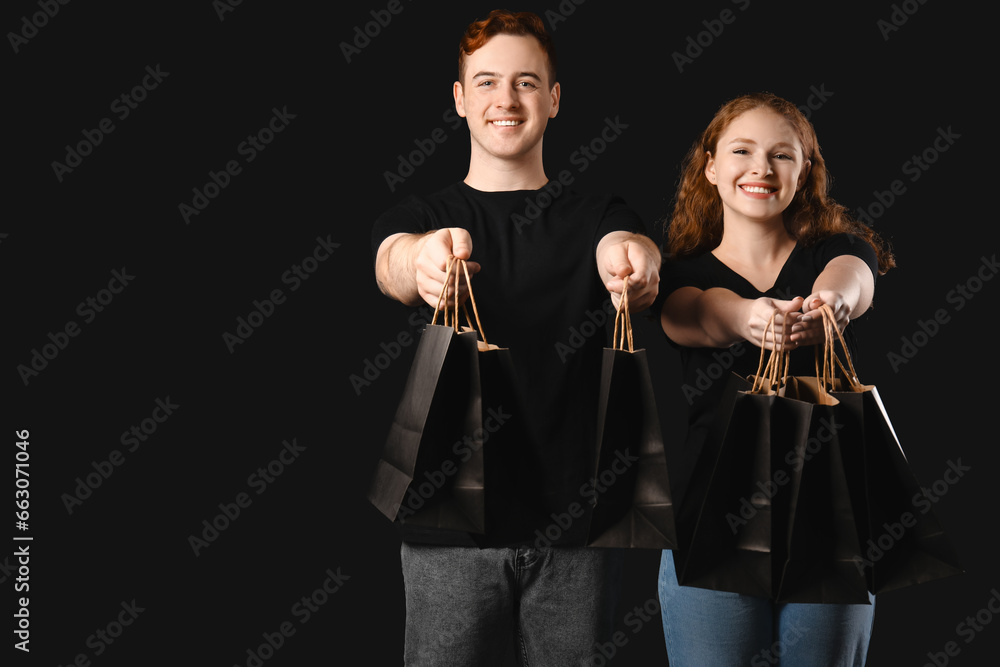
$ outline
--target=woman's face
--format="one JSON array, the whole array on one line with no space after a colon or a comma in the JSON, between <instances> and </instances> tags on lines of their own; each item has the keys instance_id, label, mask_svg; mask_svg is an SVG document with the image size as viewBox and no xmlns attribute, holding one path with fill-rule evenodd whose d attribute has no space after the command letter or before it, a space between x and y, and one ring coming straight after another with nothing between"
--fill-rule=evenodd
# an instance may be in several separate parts
<instances>
[{"instance_id":1,"label":"woman's face","mask_svg":"<svg viewBox=\"0 0 1000 667\"><path fill-rule=\"evenodd\" d=\"M760 223L780 223L782 213L789 205L808 174L810 163L804 156L802 146L792 125L778 113L766 108L759 108L744 113L731 122L718 140L714 154L709 152L705 172L706 178L717 188L723 203L724 222L729 223L742 220Z\"/></svg>"}]
</instances>

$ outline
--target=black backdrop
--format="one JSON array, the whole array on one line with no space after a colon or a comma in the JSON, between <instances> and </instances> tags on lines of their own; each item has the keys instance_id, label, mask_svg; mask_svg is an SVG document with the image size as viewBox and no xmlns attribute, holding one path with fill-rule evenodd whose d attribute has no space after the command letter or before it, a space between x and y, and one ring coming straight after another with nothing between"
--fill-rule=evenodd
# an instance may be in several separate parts
<instances>
[{"instance_id":1,"label":"black backdrop","mask_svg":"<svg viewBox=\"0 0 1000 667\"><path fill-rule=\"evenodd\" d=\"M4 5L5 184L0 254L4 300L3 464L7 478L0 583L6 606L4 636L15 643L21 597L28 597L30 655L6 646L14 664L190 664L267 665L401 664L403 606L397 534L365 499L366 488L414 348L393 342L419 332L410 310L379 295L373 277L369 239L374 216L407 194L431 191L465 176L468 135L449 112L457 42L465 25L492 8L482 3L355 2L328 6L317 3L68 3L18 0ZM900 266L878 282L875 309L859 321L862 379L879 386L914 470L925 484L945 493L933 507L953 538L968 573L880 597L870 655L871 665L988 665L1000 646L1000 627L987 603L997 594L994 397L997 238L990 207L989 133L976 117L994 80L986 10L962 2L768 3L751 0L664 4L554 1L521 7L546 15L559 49L562 107L544 139L549 176L568 168L579 187L617 191L653 226L668 210L681 156L721 102L744 92L767 89L805 106L816 126L840 202L867 211L877 230L893 243ZM632 552L618 618L628 643L617 651L623 665L665 664L659 620L626 615L654 599L658 553ZM649 322L637 321L639 341L648 351L668 439L680 433L675 358ZM18 455L28 460L30 507L25 531L15 524ZM592 159L580 156L609 120L620 123L621 134ZM969 470L940 483L952 462ZM21 571L15 552L27 545L30 560ZM28 446L17 447L19 430L28 430Z\"/></svg>"}]
</instances>

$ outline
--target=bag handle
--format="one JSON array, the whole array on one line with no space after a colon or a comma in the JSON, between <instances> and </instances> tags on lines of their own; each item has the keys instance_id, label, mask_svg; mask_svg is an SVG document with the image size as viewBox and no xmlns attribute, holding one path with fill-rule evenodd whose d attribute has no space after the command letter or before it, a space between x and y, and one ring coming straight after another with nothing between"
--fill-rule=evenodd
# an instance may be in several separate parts
<instances>
[{"instance_id":1,"label":"bag handle","mask_svg":"<svg viewBox=\"0 0 1000 667\"><path fill-rule=\"evenodd\" d=\"M780 379L787 375L789 357L784 345L771 349L766 366L763 359L767 353L765 346L769 331L774 338L775 328L775 321L778 310L774 309L763 332L760 346L761 352L758 367L750 393L767 393L777 387ZM785 322L783 321L781 331L784 337Z\"/></svg>"},{"instance_id":2,"label":"bag handle","mask_svg":"<svg viewBox=\"0 0 1000 667\"><path fill-rule=\"evenodd\" d=\"M840 368L841 372L853 391L862 391L863 387L858 378L843 335L836 323L836 319L832 309L826 304L821 304L820 309L824 322L824 326L823 377L823 382L833 388L836 372L833 364ZM847 363L847 369L836 352L835 347L838 338Z\"/></svg>"},{"instance_id":3,"label":"bag handle","mask_svg":"<svg viewBox=\"0 0 1000 667\"><path fill-rule=\"evenodd\" d=\"M446 273L432 319L431 324L436 324L438 313L443 312L443 326L449 326L448 301L445 296L449 283L454 277L454 302L451 317L451 325L456 332L458 331L458 295L461 275L456 267L460 265L464 274L478 329L474 327L465 304L461 304L469 329L479 332L484 344L488 344L479 316L471 284L471 280L465 260L449 256L446 267Z\"/></svg>"},{"instance_id":4,"label":"bag handle","mask_svg":"<svg viewBox=\"0 0 1000 667\"><path fill-rule=\"evenodd\" d=\"M625 344L627 338L628 347L627 352L634 352L633 345L633 335L629 310L628 291L628 276L623 277L623 284L622 293L615 316L612 344L613 349L618 350L625 351ZM619 343L619 324L621 324L621 337Z\"/></svg>"}]
</instances>

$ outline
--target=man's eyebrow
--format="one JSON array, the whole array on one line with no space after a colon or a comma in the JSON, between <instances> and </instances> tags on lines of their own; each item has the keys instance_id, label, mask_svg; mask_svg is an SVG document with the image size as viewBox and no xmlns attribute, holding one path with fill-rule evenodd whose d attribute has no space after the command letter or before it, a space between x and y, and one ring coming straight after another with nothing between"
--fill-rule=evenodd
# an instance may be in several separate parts
<instances>
[{"instance_id":1,"label":"man's eyebrow","mask_svg":"<svg viewBox=\"0 0 1000 667\"><path fill-rule=\"evenodd\" d=\"M472 77L474 79L484 77L502 78L502 75L495 72L487 71L480 71ZM525 71L517 74L514 78L529 77L541 81L541 77L537 74L533 72Z\"/></svg>"}]
</instances>

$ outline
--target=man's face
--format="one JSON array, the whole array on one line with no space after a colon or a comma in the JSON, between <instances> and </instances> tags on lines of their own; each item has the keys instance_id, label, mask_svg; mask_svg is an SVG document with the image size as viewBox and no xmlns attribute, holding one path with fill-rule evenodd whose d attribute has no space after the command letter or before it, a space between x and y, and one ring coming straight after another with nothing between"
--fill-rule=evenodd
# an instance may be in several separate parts
<instances>
[{"instance_id":1,"label":"man's face","mask_svg":"<svg viewBox=\"0 0 1000 667\"><path fill-rule=\"evenodd\" d=\"M467 118L472 140L473 159L519 160L537 151L540 155L543 134L549 118L554 118L558 110L559 84L549 81L547 56L537 40L530 36L497 35L465 59L464 81L454 83L455 108L460 116Z\"/></svg>"}]
</instances>

